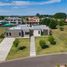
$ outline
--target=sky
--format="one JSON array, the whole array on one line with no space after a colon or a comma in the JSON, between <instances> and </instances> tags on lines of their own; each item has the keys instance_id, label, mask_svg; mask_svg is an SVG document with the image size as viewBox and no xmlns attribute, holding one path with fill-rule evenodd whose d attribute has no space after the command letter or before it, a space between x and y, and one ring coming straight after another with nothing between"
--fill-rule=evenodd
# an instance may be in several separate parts
<instances>
[{"instance_id":1,"label":"sky","mask_svg":"<svg viewBox=\"0 0 67 67\"><path fill-rule=\"evenodd\" d=\"M0 0L0 15L19 15L23 16L32 15L36 15L37 13L42 14L50 14L48 15L54 14L58 12L62 12L67 13L67 0Z\"/></svg>"}]
</instances>

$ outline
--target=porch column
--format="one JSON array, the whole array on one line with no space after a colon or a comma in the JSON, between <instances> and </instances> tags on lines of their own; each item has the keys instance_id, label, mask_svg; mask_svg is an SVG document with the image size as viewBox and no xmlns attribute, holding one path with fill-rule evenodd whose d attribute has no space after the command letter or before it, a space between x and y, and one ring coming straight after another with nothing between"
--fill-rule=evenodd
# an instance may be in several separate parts
<instances>
[{"instance_id":1,"label":"porch column","mask_svg":"<svg viewBox=\"0 0 67 67\"><path fill-rule=\"evenodd\" d=\"M24 35L25 37L25 31L23 29Z\"/></svg>"},{"instance_id":2,"label":"porch column","mask_svg":"<svg viewBox=\"0 0 67 67\"><path fill-rule=\"evenodd\" d=\"M48 29L48 36L50 33L50 29Z\"/></svg>"}]
</instances>

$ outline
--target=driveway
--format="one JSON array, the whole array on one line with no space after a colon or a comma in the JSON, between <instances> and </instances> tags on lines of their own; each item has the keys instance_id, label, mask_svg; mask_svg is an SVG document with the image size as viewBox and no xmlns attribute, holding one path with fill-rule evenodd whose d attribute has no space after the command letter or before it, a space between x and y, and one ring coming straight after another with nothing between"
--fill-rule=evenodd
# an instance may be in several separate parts
<instances>
[{"instance_id":1,"label":"driveway","mask_svg":"<svg viewBox=\"0 0 67 67\"><path fill-rule=\"evenodd\" d=\"M4 38L4 39L0 44L0 61L5 61L8 54L13 44L13 40L14 42L15 38Z\"/></svg>"},{"instance_id":2,"label":"driveway","mask_svg":"<svg viewBox=\"0 0 67 67\"><path fill-rule=\"evenodd\" d=\"M57 54L59 55L55 55L43 56L30 58L17 60L4 62L2 63L0 63L0 67L56 67L57 64L62 64L60 65L65 64L67 64L67 54Z\"/></svg>"}]
</instances>

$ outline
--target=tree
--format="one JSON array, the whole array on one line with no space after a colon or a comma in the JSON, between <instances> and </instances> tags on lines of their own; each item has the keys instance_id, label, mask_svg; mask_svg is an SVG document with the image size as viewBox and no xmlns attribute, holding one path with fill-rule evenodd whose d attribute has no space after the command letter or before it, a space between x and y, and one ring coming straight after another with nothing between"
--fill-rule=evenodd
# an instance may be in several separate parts
<instances>
[{"instance_id":1,"label":"tree","mask_svg":"<svg viewBox=\"0 0 67 67\"><path fill-rule=\"evenodd\" d=\"M57 24L56 20L47 18L45 19L44 19L39 23L45 25L46 25L53 29L55 29L57 25Z\"/></svg>"},{"instance_id":2,"label":"tree","mask_svg":"<svg viewBox=\"0 0 67 67\"><path fill-rule=\"evenodd\" d=\"M58 22L59 28L62 32L64 29L64 21L62 20Z\"/></svg>"},{"instance_id":3,"label":"tree","mask_svg":"<svg viewBox=\"0 0 67 67\"><path fill-rule=\"evenodd\" d=\"M57 19L66 19L66 13L56 13L53 17Z\"/></svg>"},{"instance_id":4,"label":"tree","mask_svg":"<svg viewBox=\"0 0 67 67\"><path fill-rule=\"evenodd\" d=\"M40 14L38 13L35 15L38 17L40 17Z\"/></svg>"},{"instance_id":5,"label":"tree","mask_svg":"<svg viewBox=\"0 0 67 67\"><path fill-rule=\"evenodd\" d=\"M47 19L44 19L39 23L42 24L49 26L50 22L50 19L46 18Z\"/></svg>"},{"instance_id":6,"label":"tree","mask_svg":"<svg viewBox=\"0 0 67 67\"><path fill-rule=\"evenodd\" d=\"M64 21L62 20L60 21L59 22L59 26L64 26Z\"/></svg>"},{"instance_id":7,"label":"tree","mask_svg":"<svg viewBox=\"0 0 67 67\"><path fill-rule=\"evenodd\" d=\"M4 16L0 16L0 20L3 20L5 17Z\"/></svg>"},{"instance_id":8,"label":"tree","mask_svg":"<svg viewBox=\"0 0 67 67\"><path fill-rule=\"evenodd\" d=\"M49 27L52 29L56 29L57 24L56 20L51 19L53 20L50 21Z\"/></svg>"}]
</instances>

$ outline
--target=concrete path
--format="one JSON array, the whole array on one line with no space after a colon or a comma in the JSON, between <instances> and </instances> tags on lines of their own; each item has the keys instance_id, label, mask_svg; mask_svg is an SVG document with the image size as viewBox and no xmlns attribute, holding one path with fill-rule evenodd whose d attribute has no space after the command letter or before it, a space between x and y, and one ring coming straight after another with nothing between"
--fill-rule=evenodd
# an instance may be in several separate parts
<instances>
[{"instance_id":1,"label":"concrete path","mask_svg":"<svg viewBox=\"0 0 67 67\"><path fill-rule=\"evenodd\" d=\"M4 39L0 44L0 61L5 61L8 54L12 46L13 42L15 39L16 38L4 38Z\"/></svg>"},{"instance_id":2,"label":"concrete path","mask_svg":"<svg viewBox=\"0 0 67 67\"><path fill-rule=\"evenodd\" d=\"M33 35L30 39L30 56L32 57L36 56L35 45L35 37Z\"/></svg>"}]
</instances>

